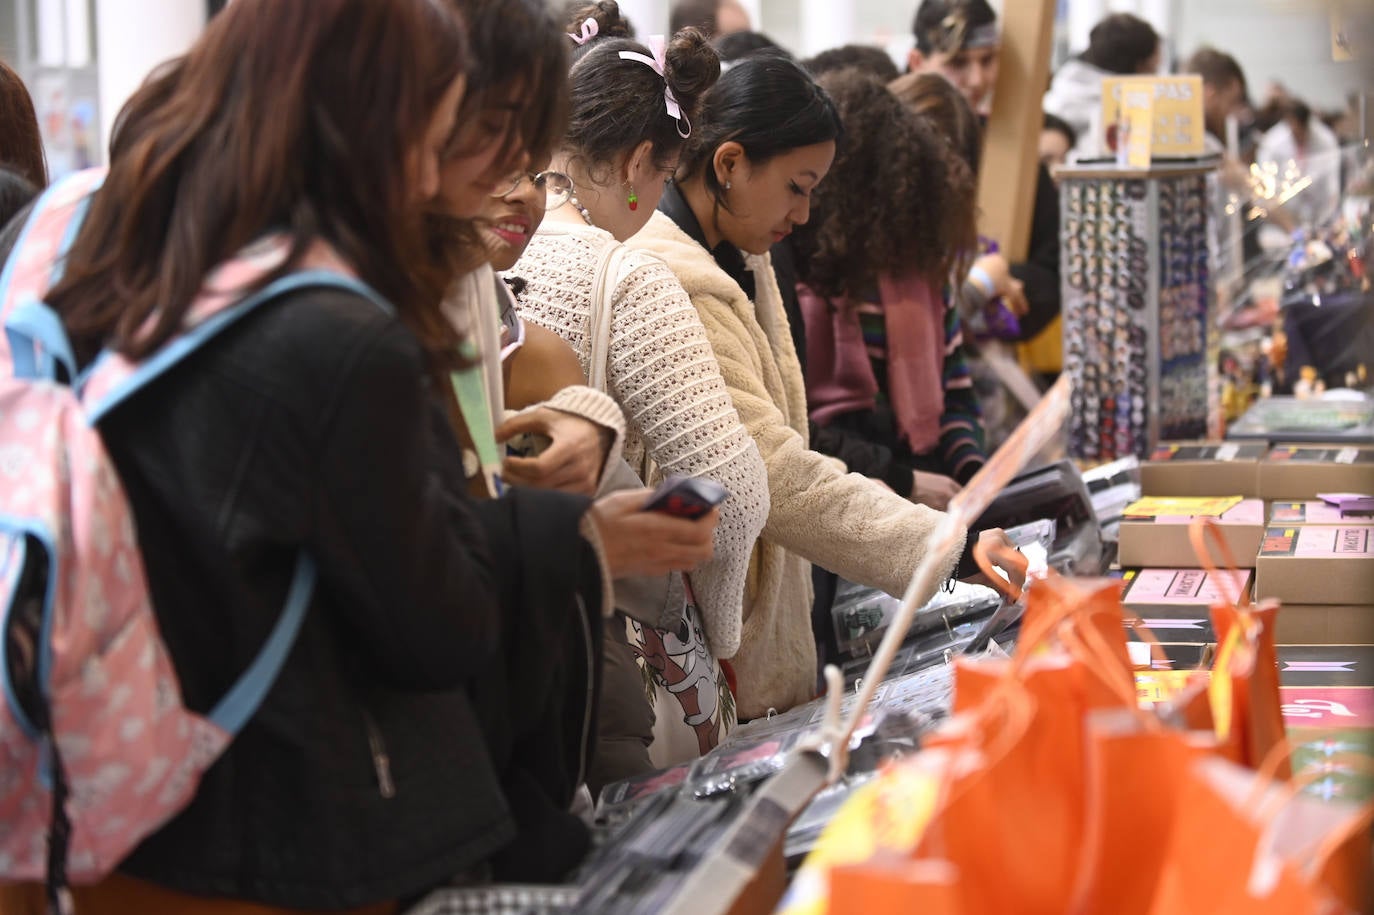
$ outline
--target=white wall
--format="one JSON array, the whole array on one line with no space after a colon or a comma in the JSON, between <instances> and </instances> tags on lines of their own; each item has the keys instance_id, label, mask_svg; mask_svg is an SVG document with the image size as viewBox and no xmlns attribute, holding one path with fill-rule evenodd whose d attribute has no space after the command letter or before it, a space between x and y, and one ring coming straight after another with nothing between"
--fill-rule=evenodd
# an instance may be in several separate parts
<instances>
[{"instance_id":1,"label":"white wall","mask_svg":"<svg viewBox=\"0 0 1374 915\"><path fill-rule=\"evenodd\" d=\"M622 13L634 27L637 33L642 36L667 33L669 0L618 0ZM559 10L559 5L555 3L554 8Z\"/></svg>"},{"instance_id":2,"label":"white wall","mask_svg":"<svg viewBox=\"0 0 1374 915\"><path fill-rule=\"evenodd\" d=\"M110 126L128 98L142 83L151 70L161 63L186 51L199 35L206 22L206 4L201 0L96 0L96 46L102 128L101 149L107 149ZM43 3L59 3L63 0L39 0Z\"/></svg>"},{"instance_id":3,"label":"white wall","mask_svg":"<svg viewBox=\"0 0 1374 915\"><path fill-rule=\"evenodd\" d=\"M1349 91L1372 88L1364 84L1359 64L1332 61L1330 23L1324 0L1191 0L1181 5L1177 34L1179 51L1185 57L1202 44L1211 44L1235 56L1246 74L1254 101L1262 103L1265 87L1275 79L1317 108L1341 108Z\"/></svg>"},{"instance_id":4,"label":"white wall","mask_svg":"<svg viewBox=\"0 0 1374 915\"><path fill-rule=\"evenodd\" d=\"M1212 44L1234 55L1243 67L1255 94L1260 97L1269 81L1277 79L1317 107L1341 107L1347 93L1364 87L1358 64L1335 62L1331 58L1328 0L1065 0L1067 49L1074 54L1086 47L1088 32L1097 21L1110 12L1125 11L1143 16L1167 36L1166 63L1184 58L1202 44ZM803 57L848 41L865 41L885 46L901 61L910 45L910 24L920 0L761 0L761 29ZM1002 0L992 0L994 8L1001 9Z\"/></svg>"}]
</instances>

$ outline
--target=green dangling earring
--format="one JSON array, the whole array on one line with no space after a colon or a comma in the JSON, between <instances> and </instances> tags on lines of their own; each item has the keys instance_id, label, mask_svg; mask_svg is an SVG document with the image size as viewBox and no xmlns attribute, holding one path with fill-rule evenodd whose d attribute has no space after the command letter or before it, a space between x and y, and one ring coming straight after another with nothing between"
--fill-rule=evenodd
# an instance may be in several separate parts
<instances>
[{"instance_id":1,"label":"green dangling earring","mask_svg":"<svg viewBox=\"0 0 1374 915\"><path fill-rule=\"evenodd\" d=\"M627 199L629 211L636 211L638 207L638 197L632 185L629 185L628 195Z\"/></svg>"}]
</instances>

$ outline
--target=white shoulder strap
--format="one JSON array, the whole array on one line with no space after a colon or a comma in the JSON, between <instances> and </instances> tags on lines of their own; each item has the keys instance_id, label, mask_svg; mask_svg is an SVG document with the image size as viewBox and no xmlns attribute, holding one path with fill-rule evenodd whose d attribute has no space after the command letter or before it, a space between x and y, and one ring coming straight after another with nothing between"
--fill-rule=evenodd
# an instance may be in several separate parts
<instances>
[{"instance_id":1,"label":"white shoulder strap","mask_svg":"<svg viewBox=\"0 0 1374 915\"><path fill-rule=\"evenodd\" d=\"M614 242L606 248L599 263L593 285L593 292L589 320L589 353L588 376L589 386L597 390L608 393L607 371L613 310L614 292L619 283L621 269L627 250L620 242Z\"/></svg>"}]
</instances>

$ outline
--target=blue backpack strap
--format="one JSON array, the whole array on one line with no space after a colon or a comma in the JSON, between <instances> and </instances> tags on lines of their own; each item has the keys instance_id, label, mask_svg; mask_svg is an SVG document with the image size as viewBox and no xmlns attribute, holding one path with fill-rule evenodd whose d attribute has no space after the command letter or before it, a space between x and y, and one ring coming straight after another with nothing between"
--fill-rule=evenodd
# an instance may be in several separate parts
<instances>
[{"instance_id":1,"label":"blue backpack strap","mask_svg":"<svg viewBox=\"0 0 1374 915\"><path fill-rule=\"evenodd\" d=\"M210 721L231 735L237 734L257 710L277 678L299 633L314 592L317 570L314 561L302 551L298 557L283 609L267 640L252 663L211 711L208 717Z\"/></svg>"},{"instance_id":2,"label":"blue backpack strap","mask_svg":"<svg viewBox=\"0 0 1374 915\"><path fill-rule=\"evenodd\" d=\"M10 345L14 377L20 379L57 379L56 368L59 363L65 368L68 380L76 378L76 361L67 333L58 315L45 303L35 300L28 300L16 306L4 323L4 332Z\"/></svg>"},{"instance_id":3,"label":"blue backpack strap","mask_svg":"<svg viewBox=\"0 0 1374 915\"><path fill-rule=\"evenodd\" d=\"M307 288L332 288L352 292L367 298L389 315L395 310L381 295L359 280L341 273L323 269L313 269L287 274L236 304L216 313L175 338L141 363L133 373L96 403L86 405L86 416L93 426L110 411L171 369L215 337L261 306L284 295ZM91 374L99 371L106 360L115 356L105 351L98 356L77 381L77 390L81 390Z\"/></svg>"},{"instance_id":4,"label":"blue backpack strap","mask_svg":"<svg viewBox=\"0 0 1374 915\"><path fill-rule=\"evenodd\" d=\"M69 339L59 317L43 301L29 300L18 302L5 319L4 331L10 347L15 377L55 379L57 363L66 368L68 380L76 376L76 365ZM35 203L0 273L0 306L6 301L16 265L26 249L30 234L40 219L48 217L50 208L70 195L72 188L82 188L86 192L73 207L53 262L46 286L49 290L60 281L65 269L65 259L88 213L94 193L104 182L104 170L92 170L69 176L51 185Z\"/></svg>"}]
</instances>

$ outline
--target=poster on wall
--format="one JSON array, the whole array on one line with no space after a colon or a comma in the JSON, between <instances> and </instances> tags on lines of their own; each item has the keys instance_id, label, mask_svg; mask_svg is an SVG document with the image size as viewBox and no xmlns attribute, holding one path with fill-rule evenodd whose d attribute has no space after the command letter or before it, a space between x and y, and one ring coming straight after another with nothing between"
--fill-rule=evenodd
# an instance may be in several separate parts
<instances>
[{"instance_id":1,"label":"poster on wall","mask_svg":"<svg viewBox=\"0 0 1374 915\"><path fill-rule=\"evenodd\" d=\"M96 164L100 161L96 101L94 95L81 90L69 72L41 73L33 82L35 108L44 143L50 177L56 179Z\"/></svg>"}]
</instances>

